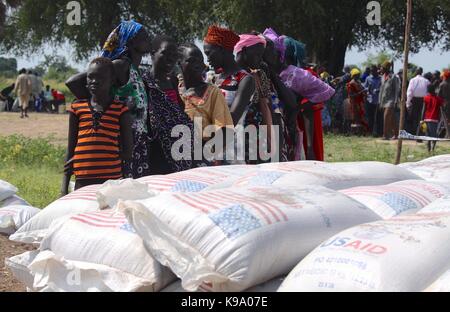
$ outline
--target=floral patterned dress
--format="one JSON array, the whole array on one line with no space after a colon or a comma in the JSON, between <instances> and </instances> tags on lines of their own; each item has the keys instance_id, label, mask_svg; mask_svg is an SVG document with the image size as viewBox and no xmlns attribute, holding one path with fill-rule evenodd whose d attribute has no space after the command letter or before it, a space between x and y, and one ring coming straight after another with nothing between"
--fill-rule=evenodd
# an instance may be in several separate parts
<instances>
[{"instance_id":1,"label":"floral patterned dress","mask_svg":"<svg viewBox=\"0 0 450 312\"><path fill-rule=\"evenodd\" d=\"M148 159L149 156L148 151L148 107L149 103L145 85L137 68L133 65L131 65L128 83L116 90L115 95L116 99L126 103L130 111L133 120L132 125L134 144L131 163L124 163L124 177L137 179L151 174Z\"/></svg>"}]
</instances>

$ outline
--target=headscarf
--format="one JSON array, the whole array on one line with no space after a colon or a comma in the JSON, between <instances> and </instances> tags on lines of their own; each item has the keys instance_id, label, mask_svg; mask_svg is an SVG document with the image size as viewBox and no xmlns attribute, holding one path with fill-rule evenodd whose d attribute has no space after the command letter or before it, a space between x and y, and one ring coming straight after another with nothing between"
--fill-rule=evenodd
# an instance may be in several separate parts
<instances>
[{"instance_id":1,"label":"headscarf","mask_svg":"<svg viewBox=\"0 0 450 312\"><path fill-rule=\"evenodd\" d=\"M386 61L382 64L382 68L384 68L384 69L389 71L390 69L391 71L392 63L390 61Z\"/></svg>"},{"instance_id":2,"label":"headscarf","mask_svg":"<svg viewBox=\"0 0 450 312\"><path fill-rule=\"evenodd\" d=\"M102 56L114 60L118 58L124 54L128 50L127 43L136 36L139 31L144 27L133 20L129 21L122 21L119 26L112 31L105 43L103 47Z\"/></svg>"},{"instance_id":3,"label":"headscarf","mask_svg":"<svg viewBox=\"0 0 450 312\"><path fill-rule=\"evenodd\" d=\"M205 43L215 45L221 46L227 50L233 51L236 44L240 41L240 36L235 33L231 30L213 25L209 27L208 32L204 40Z\"/></svg>"},{"instance_id":4,"label":"headscarf","mask_svg":"<svg viewBox=\"0 0 450 312\"><path fill-rule=\"evenodd\" d=\"M250 47L259 44L263 44L265 47L267 43L266 40L261 37L262 36L247 34L246 34L238 36L240 37L240 41L235 45L234 49L234 53L237 54L241 52L245 47Z\"/></svg>"},{"instance_id":5,"label":"headscarf","mask_svg":"<svg viewBox=\"0 0 450 312\"><path fill-rule=\"evenodd\" d=\"M286 58L290 57L291 58L296 62L296 66L302 67L303 61L306 56L306 47L303 43L288 36L284 36L284 43L286 50L285 56Z\"/></svg>"},{"instance_id":6,"label":"headscarf","mask_svg":"<svg viewBox=\"0 0 450 312\"><path fill-rule=\"evenodd\" d=\"M285 36L279 36L272 28L268 28L264 31L263 35L271 40L274 44L275 48L280 54L280 59L283 64L285 60L286 48L284 44L284 40Z\"/></svg>"},{"instance_id":7,"label":"headscarf","mask_svg":"<svg viewBox=\"0 0 450 312\"><path fill-rule=\"evenodd\" d=\"M351 70L351 76L352 78L357 75L360 75L361 73L361 71L359 69L355 68Z\"/></svg>"},{"instance_id":8,"label":"headscarf","mask_svg":"<svg viewBox=\"0 0 450 312\"><path fill-rule=\"evenodd\" d=\"M330 77L329 73L325 71L326 72L322 72L320 76L323 80L325 80L329 78Z\"/></svg>"},{"instance_id":9,"label":"headscarf","mask_svg":"<svg viewBox=\"0 0 450 312\"><path fill-rule=\"evenodd\" d=\"M449 80L450 78L450 70L445 70L442 75L444 80Z\"/></svg>"}]
</instances>

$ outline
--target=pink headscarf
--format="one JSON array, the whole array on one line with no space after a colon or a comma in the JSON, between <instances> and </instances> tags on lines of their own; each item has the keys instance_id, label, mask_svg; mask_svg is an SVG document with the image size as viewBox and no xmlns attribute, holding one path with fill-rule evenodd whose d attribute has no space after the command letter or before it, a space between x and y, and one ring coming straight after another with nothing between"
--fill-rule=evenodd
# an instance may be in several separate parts
<instances>
[{"instance_id":1,"label":"pink headscarf","mask_svg":"<svg viewBox=\"0 0 450 312\"><path fill-rule=\"evenodd\" d=\"M275 48L280 54L280 58L281 62L284 62L285 58L286 51L286 47L284 43L284 40L285 36L279 36L272 28L268 28L264 31L263 35L271 40L274 44Z\"/></svg>"},{"instance_id":2,"label":"pink headscarf","mask_svg":"<svg viewBox=\"0 0 450 312\"><path fill-rule=\"evenodd\" d=\"M247 34L246 34L238 36L240 37L240 41L235 45L234 49L234 53L237 54L241 52L245 47L250 47L258 44L262 44L266 47L266 41L262 36Z\"/></svg>"}]
</instances>

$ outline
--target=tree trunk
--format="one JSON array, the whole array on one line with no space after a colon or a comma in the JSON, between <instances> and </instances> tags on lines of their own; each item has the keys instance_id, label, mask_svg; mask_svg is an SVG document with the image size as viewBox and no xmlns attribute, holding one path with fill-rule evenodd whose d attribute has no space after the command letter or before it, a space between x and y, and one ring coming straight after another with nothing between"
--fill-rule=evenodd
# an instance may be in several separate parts
<instances>
[{"instance_id":1,"label":"tree trunk","mask_svg":"<svg viewBox=\"0 0 450 312\"><path fill-rule=\"evenodd\" d=\"M6 6L2 3L4 2L0 1L0 38L2 37L4 30L4 26L6 18Z\"/></svg>"}]
</instances>

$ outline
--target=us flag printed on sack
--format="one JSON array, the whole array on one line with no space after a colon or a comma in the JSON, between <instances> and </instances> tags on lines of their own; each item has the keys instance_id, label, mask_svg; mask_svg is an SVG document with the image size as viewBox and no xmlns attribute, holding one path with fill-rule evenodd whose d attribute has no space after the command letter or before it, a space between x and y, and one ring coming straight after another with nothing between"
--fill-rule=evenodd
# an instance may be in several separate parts
<instances>
[{"instance_id":1,"label":"us flag printed on sack","mask_svg":"<svg viewBox=\"0 0 450 312\"><path fill-rule=\"evenodd\" d=\"M65 201L70 200L74 200L78 199L83 200L96 201L96 194L97 190L102 186L100 185L91 185L93 186L88 186L80 189L69 194L59 199Z\"/></svg>"},{"instance_id":2,"label":"us flag printed on sack","mask_svg":"<svg viewBox=\"0 0 450 312\"><path fill-rule=\"evenodd\" d=\"M98 228L102 228L119 229L134 233L136 233L132 227L128 222L124 214L114 211L100 211L98 212L94 212L79 214L71 217L70 219L86 225Z\"/></svg>"}]
</instances>

